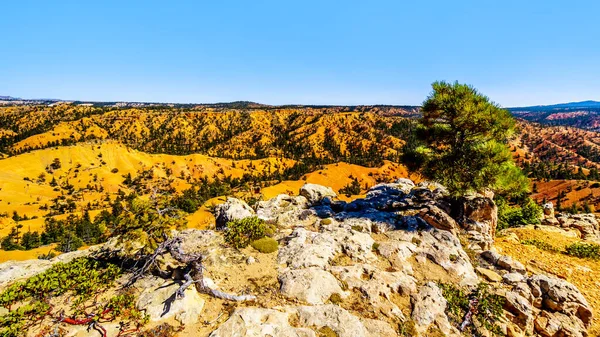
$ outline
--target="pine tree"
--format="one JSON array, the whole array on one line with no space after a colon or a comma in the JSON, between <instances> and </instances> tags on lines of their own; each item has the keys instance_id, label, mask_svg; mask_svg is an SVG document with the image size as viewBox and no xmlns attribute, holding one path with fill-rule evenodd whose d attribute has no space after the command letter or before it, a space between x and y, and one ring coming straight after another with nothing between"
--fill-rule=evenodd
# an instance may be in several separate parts
<instances>
[{"instance_id":1,"label":"pine tree","mask_svg":"<svg viewBox=\"0 0 600 337\"><path fill-rule=\"evenodd\" d=\"M529 182L523 173L514 164L507 142L514 132L515 121L507 110L502 109L471 86L457 83L436 82L432 85L433 91L424 103L422 108L423 116L420 121L419 136L426 144L414 149L414 154L422 168L425 175L446 185L452 194L459 195L471 191L479 192L488 189L508 195L520 195L527 191Z\"/></svg>"}]
</instances>

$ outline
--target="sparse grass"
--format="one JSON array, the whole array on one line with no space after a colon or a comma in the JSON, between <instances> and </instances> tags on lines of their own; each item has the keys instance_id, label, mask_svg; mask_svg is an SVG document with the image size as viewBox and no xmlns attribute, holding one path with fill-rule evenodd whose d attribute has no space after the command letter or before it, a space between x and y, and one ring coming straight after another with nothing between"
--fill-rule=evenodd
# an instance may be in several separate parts
<instances>
[{"instance_id":1,"label":"sparse grass","mask_svg":"<svg viewBox=\"0 0 600 337\"><path fill-rule=\"evenodd\" d=\"M581 243L573 243L565 248L564 254L581 258L585 258L589 259L598 260L600 259L600 245L595 244Z\"/></svg>"},{"instance_id":2,"label":"sparse grass","mask_svg":"<svg viewBox=\"0 0 600 337\"><path fill-rule=\"evenodd\" d=\"M418 333L415 327L415 322L410 319L400 323L398 327L398 331L400 336L403 337L409 337L418 336Z\"/></svg>"},{"instance_id":3,"label":"sparse grass","mask_svg":"<svg viewBox=\"0 0 600 337\"><path fill-rule=\"evenodd\" d=\"M364 230L362 226L357 225L353 225L352 227L351 225L351 229L356 231L359 232L363 232Z\"/></svg>"},{"instance_id":4,"label":"sparse grass","mask_svg":"<svg viewBox=\"0 0 600 337\"><path fill-rule=\"evenodd\" d=\"M532 245L539 249L547 251L556 252L560 250L548 243L538 239L531 239L529 240L523 240L522 239L521 244L528 245Z\"/></svg>"}]
</instances>

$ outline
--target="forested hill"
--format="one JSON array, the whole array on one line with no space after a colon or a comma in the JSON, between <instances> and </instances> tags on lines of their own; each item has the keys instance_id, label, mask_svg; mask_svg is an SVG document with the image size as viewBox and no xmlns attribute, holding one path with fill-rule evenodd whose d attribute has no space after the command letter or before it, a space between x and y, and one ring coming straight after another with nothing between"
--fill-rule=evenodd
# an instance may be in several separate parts
<instances>
[{"instance_id":1,"label":"forested hill","mask_svg":"<svg viewBox=\"0 0 600 337\"><path fill-rule=\"evenodd\" d=\"M547 125L558 125L571 126L594 131L600 131L600 102L594 101L583 101L570 103L542 106L518 107L509 109L515 116L529 121L543 123Z\"/></svg>"}]
</instances>

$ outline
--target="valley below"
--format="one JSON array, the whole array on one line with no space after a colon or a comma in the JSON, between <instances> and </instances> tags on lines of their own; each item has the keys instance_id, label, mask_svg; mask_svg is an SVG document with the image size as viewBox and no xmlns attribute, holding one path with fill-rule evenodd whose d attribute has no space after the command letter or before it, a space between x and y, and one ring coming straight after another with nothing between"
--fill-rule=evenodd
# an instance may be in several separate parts
<instances>
[{"instance_id":1,"label":"valley below","mask_svg":"<svg viewBox=\"0 0 600 337\"><path fill-rule=\"evenodd\" d=\"M59 104L0 107L0 323L6 336L87 336L96 331L99 336L370 336L600 336L600 294L598 252L587 253L600 242L600 227L595 215L600 206L599 134L592 130L520 120L509 144L511 157L528 176L532 199L544 209L537 222L505 226L511 215L491 194L450 195L446 187L426 179L405 156L415 139L417 107L275 107L259 105L211 105L176 107L105 107ZM54 292L43 308L34 307L41 295L30 290L32 285L79 268L99 270L86 291L73 286ZM133 233L146 247L127 244L119 239ZM174 246L162 246L158 237L172 237ZM118 307L100 307L101 302L120 303ZM231 222L244 228L236 237ZM257 237L244 237L248 231L263 233ZM111 274L117 264L124 270ZM191 260L202 265L193 270Z\"/></svg>"}]
</instances>

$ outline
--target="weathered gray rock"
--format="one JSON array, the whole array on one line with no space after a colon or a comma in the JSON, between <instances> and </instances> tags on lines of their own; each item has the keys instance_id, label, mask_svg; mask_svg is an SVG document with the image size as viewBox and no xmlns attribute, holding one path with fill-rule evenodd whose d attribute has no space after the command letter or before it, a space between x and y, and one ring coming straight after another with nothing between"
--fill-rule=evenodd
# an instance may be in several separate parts
<instances>
[{"instance_id":1,"label":"weathered gray rock","mask_svg":"<svg viewBox=\"0 0 600 337\"><path fill-rule=\"evenodd\" d=\"M487 280L491 282L499 282L503 280L503 279L504 278L494 271L486 268L479 267L475 270L480 274Z\"/></svg>"},{"instance_id":2,"label":"weathered gray rock","mask_svg":"<svg viewBox=\"0 0 600 337\"><path fill-rule=\"evenodd\" d=\"M299 319L299 326L315 327L318 329L325 327L327 327L334 331L338 337L366 337L370 335L366 328L361 322L359 318L351 314L347 311L335 305L319 305L315 306L307 306L297 307L295 311L298 315Z\"/></svg>"},{"instance_id":3,"label":"weathered gray rock","mask_svg":"<svg viewBox=\"0 0 600 337\"><path fill-rule=\"evenodd\" d=\"M330 273L321 269L312 267L304 269L286 270L279 276L280 288L281 293L288 297L300 300L312 304L323 304L335 293L345 296L337 279Z\"/></svg>"},{"instance_id":4,"label":"weathered gray rock","mask_svg":"<svg viewBox=\"0 0 600 337\"><path fill-rule=\"evenodd\" d=\"M590 213L591 214L563 214L556 218L562 228L569 228L576 229L580 232L583 239L590 240L597 240L600 238L599 234L600 232L599 224L597 220L595 215Z\"/></svg>"},{"instance_id":5,"label":"weathered gray rock","mask_svg":"<svg viewBox=\"0 0 600 337\"><path fill-rule=\"evenodd\" d=\"M526 270L524 266L518 261L508 256L501 256L496 263L496 266L502 269L506 270L510 272L516 272L522 274L526 274Z\"/></svg>"},{"instance_id":6,"label":"weathered gray rock","mask_svg":"<svg viewBox=\"0 0 600 337\"><path fill-rule=\"evenodd\" d=\"M531 304L527 299L515 292L508 292L505 296L504 309L513 314L512 321L523 330L529 333L533 333L533 325L534 319L533 312L533 308Z\"/></svg>"},{"instance_id":7,"label":"weathered gray rock","mask_svg":"<svg viewBox=\"0 0 600 337\"><path fill-rule=\"evenodd\" d=\"M432 282L428 282L419 289L419 292L411 297L412 308L412 312L411 316L416 328L421 334L427 331L432 324L435 324L443 333L447 335L453 332L454 328L451 326L445 313L447 302L438 286Z\"/></svg>"},{"instance_id":8,"label":"weathered gray rock","mask_svg":"<svg viewBox=\"0 0 600 337\"><path fill-rule=\"evenodd\" d=\"M217 229L221 229L225 228L227 223L231 221L238 220L248 217L254 216L255 214L254 210L244 201L236 198L228 197L226 202L215 207L215 213L216 225Z\"/></svg>"},{"instance_id":9,"label":"weathered gray rock","mask_svg":"<svg viewBox=\"0 0 600 337\"><path fill-rule=\"evenodd\" d=\"M548 202L542 205L543 213L546 218L554 218L555 214L554 213L554 206L552 202Z\"/></svg>"},{"instance_id":10,"label":"weathered gray rock","mask_svg":"<svg viewBox=\"0 0 600 337\"><path fill-rule=\"evenodd\" d=\"M269 223L277 224L280 228L292 228L298 226L307 226L312 224L318 220L317 214L314 210L308 209L308 202L304 196L290 196L286 194L281 194L267 201L259 201L256 212L257 217Z\"/></svg>"},{"instance_id":11,"label":"weathered gray rock","mask_svg":"<svg viewBox=\"0 0 600 337\"><path fill-rule=\"evenodd\" d=\"M575 320L568 316L560 312L554 312L542 311L539 316L535 320L535 330L540 336L547 337L563 336L576 337L584 337L588 336L586 328L581 321Z\"/></svg>"},{"instance_id":12,"label":"weathered gray rock","mask_svg":"<svg viewBox=\"0 0 600 337\"><path fill-rule=\"evenodd\" d=\"M461 197L454 208L459 226L469 233L469 241L474 244L470 248L476 250L489 250L493 244L498 220L497 207L493 200L489 198L478 194Z\"/></svg>"},{"instance_id":13,"label":"weathered gray rock","mask_svg":"<svg viewBox=\"0 0 600 337\"><path fill-rule=\"evenodd\" d=\"M502 279L506 284L515 285L524 281L525 279L524 275L516 272L512 272L514 273L508 273L502 276Z\"/></svg>"},{"instance_id":14,"label":"weathered gray rock","mask_svg":"<svg viewBox=\"0 0 600 337\"><path fill-rule=\"evenodd\" d=\"M432 228L430 229L417 232L414 237L419 243L416 248L415 255L420 255L425 257L444 268L450 275L460 281L460 285L474 285L478 283L478 278L468 256L464 250L457 237L450 232Z\"/></svg>"},{"instance_id":15,"label":"weathered gray rock","mask_svg":"<svg viewBox=\"0 0 600 337\"><path fill-rule=\"evenodd\" d=\"M364 232L384 233L389 231L398 229L399 222L398 221L398 216L392 212L379 211L379 210L372 208L367 208L359 212L346 212L338 213L335 217L335 219L350 227L362 227Z\"/></svg>"},{"instance_id":16,"label":"weathered gray rock","mask_svg":"<svg viewBox=\"0 0 600 337\"><path fill-rule=\"evenodd\" d=\"M278 256L278 264L285 264L289 267L294 269L298 268L315 267L325 268L337 253L341 252L341 247L336 241L334 237L327 233L320 233L309 231L303 228L296 228L288 238L288 243L279 249Z\"/></svg>"},{"instance_id":17,"label":"weathered gray rock","mask_svg":"<svg viewBox=\"0 0 600 337\"><path fill-rule=\"evenodd\" d=\"M438 229L443 230L449 231L455 234L457 233L458 226L455 220L448 214L442 210L438 206L430 205L420 211L419 216L426 222L430 225Z\"/></svg>"},{"instance_id":18,"label":"weathered gray rock","mask_svg":"<svg viewBox=\"0 0 600 337\"><path fill-rule=\"evenodd\" d=\"M573 320L580 320L585 328L591 325L593 314L588 302L578 289L572 284L564 280L544 275L534 275L527 280L534 297L541 300L533 302L542 308L541 309L560 312L568 316Z\"/></svg>"},{"instance_id":19,"label":"weathered gray rock","mask_svg":"<svg viewBox=\"0 0 600 337\"><path fill-rule=\"evenodd\" d=\"M256 336L288 337L316 337L316 333L311 328L304 328L292 327L289 322L290 318L288 313L275 310L252 307L243 307L236 309L226 322L222 324L218 328L209 335L212 337L233 337Z\"/></svg>"},{"instance_id":20,"label":"weathered gray rock","mask_svg":"<svg viewBox=\"0 0 600 337\"><path fill-rule=\"evenodd\" d=\"M366 329L369 337L398 337L398 333L386 322L379 320L364 318L360 318L360 320Z\"/></svg>"},{"instance_id":21,"label":"weathered gray rock","mask_svg":"<svg viewBox=\"0 0 600 337\"><path fill-rule=\"evenodd\" d=\"M334 198L338 196L330 187L326 187L321 185L306 183L301 188L299 194L305 197L310 205L314 205L320 203L324 198L329 197Z\"/></svg>"},{"instance_id":22,"label":"weathered gray rock","mask_svg":"<svg viewBox=\"0 0 600 337\"><path fill-rule=\"evenodd\" d=\"M189 287L185 292L185 296L180 299L175 299L175 294L180 285L171 281L153 277L149 277L140 280L136 283L136 287L143 289L139 297L136 305L139 310L144 310L147 315L149 315L152 321L157 321L167 319L173 317L182 324L191 324L196 323L203 309L205 303L204 299L200 297L195 287Z\"/></svg>"}]
</instances>

